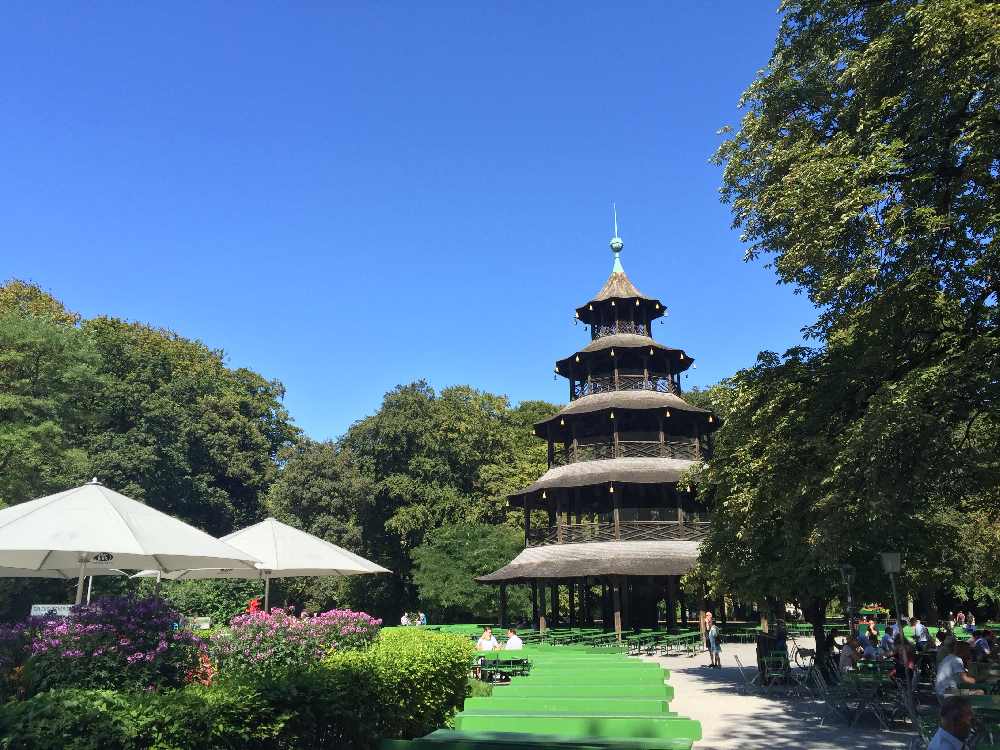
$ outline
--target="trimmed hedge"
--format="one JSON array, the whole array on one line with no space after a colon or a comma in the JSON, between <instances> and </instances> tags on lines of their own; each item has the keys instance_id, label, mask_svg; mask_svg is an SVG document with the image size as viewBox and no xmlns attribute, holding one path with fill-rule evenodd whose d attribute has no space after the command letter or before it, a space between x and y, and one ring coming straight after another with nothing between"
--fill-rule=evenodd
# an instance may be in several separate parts
<instances>
[{"instance_id":1,"label":"trimmed hedge","mask_svg":"<svg viewBox=\"0 0 1000 750\"><path fill-rule=\"evenodd\" d=\"M310 670L293 670L256 682L222 678L210 687L194 685L175 691L157 693L68 689L45 692L27 700L0 705L0 750L41 750L56 747L72 750L273 750L308 748L373 748L379 739L420 736L444 725L463 702L473 646L467 639L424 631L385 631L369 650L336 653Z\"/></svg>"}]
</instances>

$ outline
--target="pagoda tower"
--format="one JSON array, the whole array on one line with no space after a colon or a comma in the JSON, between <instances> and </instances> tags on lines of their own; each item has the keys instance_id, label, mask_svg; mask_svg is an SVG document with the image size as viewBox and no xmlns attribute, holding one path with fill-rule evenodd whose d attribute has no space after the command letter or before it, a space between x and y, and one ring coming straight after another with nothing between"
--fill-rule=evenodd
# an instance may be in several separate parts
<instances>
[{"instance_id":1,"label":"pagoda tower","mask_svg":"<svg viewBox=\"0 0 1000 750\"><path fill-rule=\"evenodd\" d=\"M662 301L643 295L626 276L620 258L623 247L616 224L610 246L614 256L612 274L594 298L576 310L576 318L590 328L591 341L578 351L556 362L555 372L568 380L569 403L555 415L535 425L535 434L548 442L548 470L536 482L507 498L511 507L523 510L526 548L511 563L477 581L500 585L501 621L505 620L506 584L530 584L536 626L543 630L554 622L593 623L597 609L607 630L658 626L659 602L666 601L667 626L673 625L679 578L695 564L699 540L707 533L708 514L683 476L689 467L712 453L712 434L720 425L713 413L689 404L681 396L681 376L695 361L683 350L662 345L652 338L652 323L666 314ZM560 586L568 587L568 612L560 613Z\"/></svg>"}]
</instances>

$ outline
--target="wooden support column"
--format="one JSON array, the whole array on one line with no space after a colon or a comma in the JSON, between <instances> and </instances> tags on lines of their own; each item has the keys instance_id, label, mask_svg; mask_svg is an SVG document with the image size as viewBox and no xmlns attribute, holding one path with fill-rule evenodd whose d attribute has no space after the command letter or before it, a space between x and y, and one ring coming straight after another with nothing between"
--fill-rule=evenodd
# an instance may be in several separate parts
<instances>
[{"instance_id":1,"label":"wooden support column","mask_svg":"<svg viewBox=\"0 0 1000 750\"><path fill-rule=\"evenodd\" d=\"M563 511L564 501L562 492L560 491L559 495L556 499L556 533L557 543L561 544L564 543L564 528Z\"/></svg>"},{"instance_id":2,"label":"wooden support column","mask_svg":"<svg viewBox=\"0 0 1000 750\"><path fill-rule=\"evenodd\" d=\"M507 628L507 589L506 584L501 584L499 588L499 623L501 628Z\"/></svg>"},{"instance_id":3,"label":"wooden support column","mask_svg":"<svg viewBox=\"0 0 1000 750\"><path fill-rule=\"evenodd\" d=\"M664 417L662 412L659 415L659 454L662 458L667 456L665 442Z\"/></svg>"},{"instance_id":4,"label":"wooden support column","mask_svg":"<svg viewBox=\"0 0 1000 750\"><path fill-rule=\"evenodd\" d=\"M669 630L676 627L677 576L667 576L666 587L666 602L667 614L666 623Z\"/></svg>"},{"instance_id":5,"label":"wooden support column","mask_svg":"<svg viewBox=\"0 0 1000 750\"><path fill-rule=\"evenodd\" d=\"M538 591L537 581L532 580L531 585L532 622L535 628L539 630L539 614Z\"/></svg>"},{"instance_id":6,"label":"wooden support column","mask_svg":"<svg viewBox=\"0 0 1000 750\"><path fill-rule=\"evenodd\" d=\"M577 586L576 579L572 579L568 582L569 618L569 623L570 627L577 627L576 595L576 588Z\"/></svg>"},{"instance_id":7,"label":"wooden support column","mask_svg":"<svg viewBox=\"0 0 1000 750\"><path fill-rule=\"evenodd\" d=\"M622 629L621 594L620 587L620 578L614 575L611 580L613 607L614 629L617 641L621 641Z\"/></svg>"},{"instance_id":8,"label":"wooden support column","mask_svg":"<svg viewBox=\"0 0 1000 750\"><path fill-rule=\"evenodd\" d=\"M525 547L530 546L531 519L530 514L530 501L528 495L522 496L524 504L524 518L525 540Z\"/></svg>"},{"instance_id":9,"label":"wooden support column","mask_svg":"<svg viewBox=\"0 0 1000 750\"><path fill-rule=\"evenodd\" d=\"M686 592L680 590L678 597L681 610L681 623L684 628L688 627L687 604Z\"/></svg>"},{"instance_id":10,"label":"wooden support column","mask_svg":"<svg viewBox=\"0 0 1000 750\"><path fill-rule=\"evenodd\" d=\"M559 591L558 581L553 581L550 588L551 606L552 625L557 626L560 624Z\"/></svg>"},{"instance_id":11,"label":"wooden support column","mask_svg":"<svg viewBox=\"0 0 1000 750\"><path fill-rule=\"evenodd\" d=\"M613 512L614 536L616 540L620 540L620 527L621 523L620 518L620 492L612 492L614 486L612 483L609 487L609 493L612 494Z\"/></svg>"},{"instance_id":12,"label":"wooden support column","mask_svg":"<svg viewBox=\"0 0 1000 750\"><path fill-rule=\"evenodd\" d=\"M539 594L539 625L538 629L540 633L544 633L548 627L546 601L546 587L544 579L539 582L538 588Z\"/></svg>"}]
</instances>

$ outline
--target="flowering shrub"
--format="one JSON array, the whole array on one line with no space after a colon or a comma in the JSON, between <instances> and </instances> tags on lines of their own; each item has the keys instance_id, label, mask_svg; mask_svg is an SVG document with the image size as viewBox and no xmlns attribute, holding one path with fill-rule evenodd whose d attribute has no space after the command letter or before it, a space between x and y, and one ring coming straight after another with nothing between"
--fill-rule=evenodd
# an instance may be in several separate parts
<instances>
[{"instance_id":1,"label":"flowering shrub","mask_svg":"<svg viewBox=\"0 0 1000 750\"><path fill-rule=\"evenodd\" d=\"M270 613L256 612L239 615L232 619L229 627L214 634L210 642L210 653L219 673L224 677L283 673L290 667L306 667L317 662L335 650L359 650L370 644L377 634L382 621L364 613L347 610L332 610L309 617L299 618L281 609L273 609Z\"/></svg>"},{"instance_id":2,"label":"flowering shrub","mask_svg":"<svg viewBox=\"0 0 1000 750\"><path fill-rule=\"evenodd\" d=\"M182 686L199 666L199 655L204 649L202 642L189 631L178 628L180 615L160 598L136 599L129 597L100 598L90 604L73 607L70 616L64 619L30 620L20 626L28 656L25 668L30 690L34 692L61 687L93 688L135 688L147 690Z\"/></svg>"}]
</instances>

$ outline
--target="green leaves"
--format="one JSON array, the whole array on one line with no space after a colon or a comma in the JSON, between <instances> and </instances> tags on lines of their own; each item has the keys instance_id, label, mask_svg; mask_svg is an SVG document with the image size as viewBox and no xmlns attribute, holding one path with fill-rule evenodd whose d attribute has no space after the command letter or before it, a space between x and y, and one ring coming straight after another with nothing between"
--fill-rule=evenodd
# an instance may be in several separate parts
<instances>
[{"instance_id":1,"label":"green leaves","mask_svg":"<svg viewBox=\"0 0 1000 750\"><path fill-rule=\"evenodd\" d=\"M523 532L508 526L477 523L447 524L429 532L424 543L413 551L414 568L413 579L418 589L421 604L429 609L433 622L450 622L492 620L497 613L497 591L495 587L477 584L473 578L489 573L506 564L522 550L524 545ZM512 614L523 613L528 610L527 593L520 587L515 587L508 601L509 610Z\"/></svg>"},{"instance_id":2,"label":"green leaves","mask_svg":"<svg viewBox=\"0 0 1000 750\"><path fill-rule=\"evenodd\" d=\"M861 595L886 595L876 555L888 548L903 551L909 589L952 585L966 577L972 560L981 580L995 580L998 570L986 551L996 527L968 520L995 516L1000 506L997 446L1000 372L997 227L999 223L996 153L1000 153L1000 4L960 0L871 4L846 0L807 0L786 4L771 63L745 93L746 114L739 130L722 144L715 159L725 166L722 194L749 245L748 257L771 254L779 280L807 293L819 309L819 320L808 330L818 347L762 356L755 367L739 372L715 393L724 420L715 455L701 478L709 484L716 514L703 565L748 597L825 600L838 591L838 563L851 561L860 571ZM954 592L967 597L972 586Z\"/></svg>"}]
</instances>

